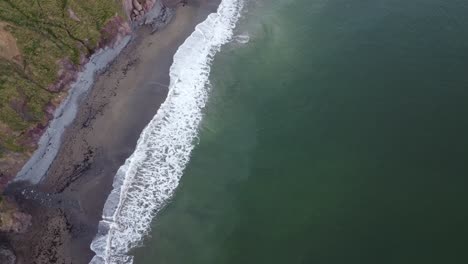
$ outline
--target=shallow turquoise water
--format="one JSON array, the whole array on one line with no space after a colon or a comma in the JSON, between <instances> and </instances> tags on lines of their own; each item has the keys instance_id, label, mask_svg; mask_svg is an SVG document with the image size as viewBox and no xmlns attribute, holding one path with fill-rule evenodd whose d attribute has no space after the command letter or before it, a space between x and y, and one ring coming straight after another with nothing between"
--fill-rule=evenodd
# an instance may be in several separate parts
<instances>
[{"instance_id":1,"label":"shallow turquoise water","mask_svg":"<svg viewBox=\"0 0 468 264\"><path fill-rule=\"evenodd\" d=\"M251 35L249 44L230 43L216 56L211 77L213 87L200 129L199 142L173 199L154 221L152 236L136 252L135 263L179 264L240 263L413 263L468 263L467 239L468 235L468 15L468 1L419 0L415 1L391 0L366 1L362 0L270 1L247 1L246 11L237 28L237 33Z\"/></svg>"}]
</instances>

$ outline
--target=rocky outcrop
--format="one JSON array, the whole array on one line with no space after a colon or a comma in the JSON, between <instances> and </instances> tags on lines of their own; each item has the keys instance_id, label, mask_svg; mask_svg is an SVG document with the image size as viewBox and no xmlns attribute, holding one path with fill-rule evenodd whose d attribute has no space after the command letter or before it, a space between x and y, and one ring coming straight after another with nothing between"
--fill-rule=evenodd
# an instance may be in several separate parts
<instances>
[{"instance_id":1,"label":"rocky outcrop","mask_svg":"<svg viewBox=\"0 0 468 264\"><path fill-rule=\"evenodd\" d=\"M42 107L45 114L38 122L29 126L20 132L14 131L6 124L0 122L0 143L6 140L6 135L16 139L14 143L18 145L18 149L8 149L0 144L0 235L10 233L22 233L31 225L31 216L20 211L16 203L2 194L6 186L15 176L31 155L33 150L37 148L37 143L46 130L49 122L53 118L55 110L65 98L70 85L77 79L79 73L95 51L102 48L113 47L119 43L123 38L131 33L131 29L128 19L113 11L114 16L107 19L104 27L100 28L100 38L97 44L91 45L89 40L85 38L81 41L77 40L75 44L80 47L86 45L76 62L67 57L54 61L59 67L56 79L49 85L43 85L41 88L54 94L53 99ZM21 55L15 39L11 32L7 31L8 23L0 21L0 59L15 62L17 67L23 65ZM29 102L25 98L19 97L10 101L9 106L25 120L30 120L26 107ZM5 245L0 240L0 264L15 263L14 252L2 246ZM82 23L89 22L86 14L78 9L72 10L70 6L66 11L69 18L76 22ZM148 4L140 6L148 9Z\"/></svg>"},{"instance_id":2,"label":"rocky outcrop","mask_svg":"<svg viewBox=\"0 0 468 264\"><path fill-rule=\"evenodd\" d=\"M71 62L68 58L64 58L58 62L60 68L58 73L58 77L56 82L50 85L49 85L47 89L52 92L57 92L61 91L70 83L76 79L77 73L79 69L79 66Z\"/></svg>"},{"instance_id":3,"label":"rocky outcrop","mask_svg":"<svg viewBox=\"0 0 468 264\"><path fill-rule=\"evenodd\" d=\"M67 58L62 59L58 62L60 69L59 67L58 77L56 82L48 86L47 89L52 92L59 92L68 88L69 84L76 80L78 72L82 70L83 65L89 61L89 57L93 54L82 54L78 65L74 63ZM127 21L123 18L119 16L115 16L115 17L108 21L105 26L101 30L101 38L98 45L95 49L99 49L109 47L113 47L122 40L122 38L126 36L131 33L131 28Z\"/></svg>"},{"instance_id":4,"label":"rocky outcrop","mask_svg":"<svg viewBox=\"0 0 468 264\"><path fill-rule=\"evenodd\" d=\"M0 201L2 196L2 192L6 186L14 177L24 164L27 161L28 155L24 153L20 153L8 151L4 153L4 157L0 161ZM0 204L0 212L1 210L1 202Z\"/></svg>"},{"instance_id":5,"label":"rocky outcrop","mask_svg":"<svg viewBox=\"0 0 468 264\"><path fill-rule=\"evenodd\" d=\"M96 46L89 49L87 53L83 52L76 63L66 57L55 62L60 66L55 82L43 88L49 91L56 94L53 100L44 106L45 117L38 123L22 132L22 136L18 138L17 143L26 150L22 152L16 152L4 149L0 149L0 154L4 155L0 158L0 199L3 190L21 168L37 146L37 142L47 129L47 125L52 118L55 110L66 96L66 92L72 83L76 80L79 73L94 51L98 49L116 46L123 38L131 33L130 21L138 21L139 24L147 23L152 24L154 31L166 24L170 18L170 12L164 7L166 2L177 3L181 3L186 2L182 0L123 0L123 7L129 19L117 15L108 20L104 27L100 29L100 39ZM0 232L22 232L27 228L30 222L30 216L18 211L15 202L4 197L3 201L0 202ZM79 17L70 7L66 10L70 18L76 22L80 22L85 20L84 16ZM21 113L28 101L14 101L12 107ZM6 127L4 130L0 122L0 134L9 134L14 133ZM80 42L76 45L82 45L89 44L85 38L84 44ZM6 24L0 24L1 30Z\"/></svg>"},{"instance_id":6,"label":"rocky outcrop","mask_svg":"<svg viewBox=\"0 0 468 264\"><path fill-rule=\"evenodd\" d=\"M81 22L80 18L78 17L74 11L70 8L68 8L69 17L77 22Z\"/></svg>"},{"instance_id":7,"label":"rocky outcrop","mask_svg":"<svg viewBox=\"0 0 468 264\"><path fill-rule=\"evenodd\" d=\"M18 141L24 148L33 150L37 148L37 143L47 128L47 124L52 120L55 110L66 96L66 92L70 86L78 78L78 73L82 70L84 65L89 61L91 54L81 54L78 65L68 58L64 58L58 61L59 69L56 81L45 88L51 92L57 94L52 101L45 105L44 109L45 115L44 119L39 123L30 127L24 132L22 137ZM131 33L131 29L129 24L126 19L120 16L115 16L105 24L101 31L101 38L95 50L109 47L114 48L123 38ZM3 156L0 160L0 195L8 183L21 168L32 153L17 153L4 151ZM76 16L73 11L69 9L70 16ZM7 133L0 128L0 135ZM19 106L24 105L28 102L25 102L16 104ZM19 109L19 113L24 112Z\"/></svg>"},{"instance_id":8,"label":"rocky outcrop","mask_svg":"<svg viewBox=\"0 0 468 264\"><path fill-rule=\"evenodd\" d=\"M14 201L8 198L4 197L0 203L0 232L11 232L22 233L26 231L31 224L31 216L19 211L18 206Z\"/></svg>"},{"instance_id":9,"label":"rocky outcrop","mask_svg":"<svg viewBox=\"0 0 468 264\"><path fill-rule=\"evenodd\" d=\"M101 39L98 44L97 49L108 47L113 47L122 40L122 38L131 33L131 28L127 21L123 18L119 16L115 16L114 18L107 22L105 26L101 30ZM67 58L58 61L59 67L58 77L56 82L48 86L47 89L52 92L59 92L67 88L69 84L76 80L76 78L83 65L88 62L88 57L82 54L79 65L76 65ZM151 11L158 0L124 0L123 7L131 21L140 21L143 19L144 15ZM69 15L73 20L80 21L72 9L68 9ZM180 2L185 3L185 1L177 1Z\"/></svg>"},{"instance_id":10,"label":"rocky outcrop","mask_svg":"<svg viewBox=\"0 0 468 264\"><path fill-rule=\"evenodd\" d=\"M120 43L123 38L131 33L131 29L129 23L123 18L119 16L116 16L105 25L101 30L101 39L99 43L98 48L113 47L117 44Z\"/></svg>"},{"instance_id":11,"label":"rocky outcrop","mask_svg":"<svg viewBox=\"0 0 468 264\"><path fill-rule=\"evenodd\" d=\"M4 58L10 61L12 61L21 65L22 63L21 55L15 38L6 28L9 24L2 22L0 22L0 58Z\"/></svg>"},{"instance_id":12,"label":"rocky outcrop","mask_svg":"<svg viewBox=\"0 0 468 264\"><path fill-rule=\"evenodd\" d=\"M2 246L4 245L0 246L0 263L5 264L15 264L16 262L16 257L12 249L11 249L6 246Z\"/></svg>"},{"instance_id":13,"label":"rocky outcrop","mask_svg":"<svg viewBox=\"0 0 468 264\"><path fill-rule=\"evenodd\" d=\"M155 4L157 0L125 0L124 5L124 7L129 18L133 21L141 21L146 13L150 11L153 7Z\"/></svg>"}]
</instances>

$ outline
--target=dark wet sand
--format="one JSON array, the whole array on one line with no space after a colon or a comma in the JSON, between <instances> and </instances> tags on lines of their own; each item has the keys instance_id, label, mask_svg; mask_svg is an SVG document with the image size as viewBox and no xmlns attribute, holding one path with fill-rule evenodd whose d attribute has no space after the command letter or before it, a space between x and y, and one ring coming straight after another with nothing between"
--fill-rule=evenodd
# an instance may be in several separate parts
<instances>
[{"instance_id":1,"label":"dark wet sand","mask_svg":"<svg viewBox=\"0 0 468 264\"><path fill-rule=\"evenodd\" d=\"M197 0L176 8L176 14L165 28L151 35L150 28L140 28L131 43L105 72L99 76L92 90L81 102L78 115L63 137L63 144L45 179L39 186L26 188L26 195L19 191L25 188L17 185L10 188L9 192L14 193L24 210L33 215L33 224L26 234L11 236L11 243L18 256L18 264L41 263L71 263L75 264L88 263L94 255L89 246L96 232L105 201L112 188L113 178L118 169L132 153L141 132L157 111L160 105L165 99L169 82L169 71L173 56L177 49L193 31L196 24L204 20L209 13L216 11L220 0ZM34 189L35 195L29 192Z\"/></svg>"}]
</instances>

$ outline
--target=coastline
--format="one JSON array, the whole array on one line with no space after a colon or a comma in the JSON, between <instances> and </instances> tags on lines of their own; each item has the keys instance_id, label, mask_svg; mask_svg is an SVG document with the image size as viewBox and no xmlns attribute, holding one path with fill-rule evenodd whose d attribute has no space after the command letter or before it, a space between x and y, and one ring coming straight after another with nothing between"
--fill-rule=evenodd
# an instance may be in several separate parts
<instances>
[{"instance_id":1,"label":"coastline","mask_svg":"<svg viewBox=\"0 0 468 264\"><path fill-rule=\"evenodd\" d=\"M80 101L95 84L95 79L111 65L115 59L129 43L133 40L135 36L134 32L130 28L128 22L132 22L134 30L139 26L151 26L154 32L163 27L170 21L172 15L171 6L177 5L181 0L169 1L160 1L152 0L144 9L145 14L137 19L133 16L131 21L123 22L115 29L112 38L106 38L102 39L98 49L84 64L79 66L82 70L64 73L64 75L76 75L75 80L70 79L66 81L59 78L58 83L65 86L69 85L68 92L65 98L56 108L51 119L44 132L37 143L38 147L16 175L13 181L28 181L34 184L39 183L45 175L55 158L61 145L62 137L66 128L75 119ZM132 6L130 2L130 6L124 6L128 14L131 10ZM110 21L107 27L112 27L114 23Z\"/></svg>"},{"instance_id":2,"label":"coastline","mask_svg":"<svg viewBox=\"0 0 468 264\"><path fill-rule=\"evenodd\" d=\"M32 226L25 234L10 234L9 238L18 258L18 263L65 263L88 263L94 254L89 246L97 230L97 224L101 218L103 206L112 187L112 182L118 168L133 151L140 133L156 112L166 96L169 82L169 68L172 63L172 58L178 47L192 32L195 26L206 18L208 14L216 10L216 1L201 0L192 2L184 6L180 5L176 8L174 19L165 27L152 35L152 28L144 27L137 30L134 40L127 45L111 65L98 76L92 88L78 106L77 116L65 130L58 152L45 177L38 185L32 186L24 182L15 182L7 189L7 193L15 197L23 210L33 215Z\"/></svg>"},{"instance_id":3,"label":"coastline","mask_svg":"<svg viewBox=\"0 0 468 264\"><path fill-rule=\"evenodd\" d=\"M44 40L44 47L51 44L49 57L44 54L22 54L32 51L22 46L23 51L18 54L17 62L26 63L22 60L30 60L22 69L18 68L14 71L21 72L19 77L14 74L12 78L19 78L16 84L10 84L2 88L2 92L19 87L30 89L33 96L29 98L19 95L17 98L25 104L35 104L35 109L20 108L14 105L16 113L21 117L15 121L23 125L12 128L12 124L5 120L8 116L8 109L2 109L2 120L0 124L0 133L2 137L0 144L0 195L9 183L15 179L16 175L29 171L25 166L27 162L29 166L44 153L48 143L56 140L47 138L47 133L54 134L60 134L55 128L63 131L61 122L68 123L58 116L62 114L70 116L69 108L77 108L70 101L76 101L75 94L79 94L93 83L94 68L102 68L117 55L120 43L129 41L125 38L131 34L130 21L124 18L118 11L118 3L101 8L111 9L117 8L115 13L102 16L102 22L94 27L85 21L91 19L88 12L82 13L83 22L78 18L70 7L69 11L71 20L88 28L90 36L89 43L77 37L71 36L81 30L79 25L63 36L64 40L58 42L63 43L67 41L78 44L73 48L74 44L66 44L74 49L73 54L66 52L58 54L56 49L59 45L52 40ZM26 71L36 72L26 65L50 65L51 69L43 74L43 83L35 79L42 77ZM20 84L23 78L30 79L34 87L26 88ZM19 24L17 42L22 38L19 31L32 30L28 26ZM40 34L23 41L41 42L37 39L49 34ZM57 32L51 33L60 35L64 33L63 28L59 27ZM36 118L32 119L27 115L28 111L33 111ZM33 4L28 12L39 12ZM9 66L2 63L2 70L7 71ZM13 42L9 44L17 47L18 43ZM51 5L51 11L58 7ZM11 16L2 20L12 20ZM4 78L13 74L4 74ZM14 19L10 22L16 26ZM3 99L9 97L2 94ZM43 167L40 163L35 167ZM55 119L62 119L58 123ZM41 71L39 66L36 70ZM24 59L29 56L33 58ZM93 38L98 34L97 39ZM42 94L38 90L43 90ZM43 64L39 63L42 59Z\"/></svg>"},{"instance_id":4,"label":"coastline","mask_svg":"<svg viewBox=\"0 0 468 264\"><path fill-rule=\"evenodd\" d=\"M41 137L38 143L38 148L16 176L13 181L28 181L34 184L39 183L45 175L50 166L57 154L61 144L61 139L66 127L73 121L77 113L79 101L82 96L85 96L89 89L93 86L95 76L106 69L131 40L131 36L126 36L114 47L107 47L92 55L88 62L84 66L84 70L78 73L77 80L71 86L68 94L66 98L59 106L56 110L53 118L50 122L47 129Z\"/></svg>"},{"instance_id":5,"label":"coastline","mask_svg":"<svg viewBox=\"0 0 468 264\"><path fill-rule=\"evenodd\" d=\"M224 0L219 3L217 10L209 15L204 21L198 24L188 38L178 48L169 71L170 81L167 98L140 135L136 148L132 154L119 169L115 177L112 191L104 206L103 219L99 224L98 234L91 244L91 248L96 254L91 263L96 264L110 264L114 263L131 264L134 257L131 253L132 249L141 246L146 236L151 231L151 224L156 215L167 203L171 198L179 182L188 163L198 135L198 127L203 115L203 110L207 101L210 88L209 78L211 70L211 63L214 57L224 44L230 41L234 33L233 31L240 16L244 1L234 0Z\"/></svg>"}]
</instances>

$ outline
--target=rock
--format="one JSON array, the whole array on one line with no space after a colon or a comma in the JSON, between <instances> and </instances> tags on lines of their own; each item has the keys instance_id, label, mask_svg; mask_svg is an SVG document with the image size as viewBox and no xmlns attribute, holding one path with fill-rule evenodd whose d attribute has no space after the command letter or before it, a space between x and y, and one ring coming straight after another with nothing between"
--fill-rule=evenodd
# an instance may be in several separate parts
<instances>
[{"instance_id":1,"label":"rock","mask_svg":"<svg viewBox=\"0 0 468 264\"><path fill-rule=\"evenodd\" d=\"M132 13L133 7L132 0L124 0L123 5L123 9L124 9L126 14L128 18L132 18Z\"/></svg>"},{"instance_id":2,"label":"rock","mask_svg":"<svg viewBox=\"0 0 468 264\"><path fill-rule=\"evenodd\" d=\"M3 246L0 246L0 263L5 264L15 264L16 262L16 257L13 251L10 249Z\"/></svg>"},{"instance_id":3,"label":"rock","mask_svg":"<svg viewBox=\"0 0 468 264\"><path fill-rule=\"evenodd\" d=\"M122 17L116 16L106 24L106 25L101 31L102 38L99 44L99 48L113 47L120 42L122 38L123 38L131 33L131 29L129 24ZM132 12L132 16L134 15Z\"/></svg>"},{"instance_id":4,"label":"rock","mask_svg":"<svg viewBox=\"0 0 468 264\"><path fill-rule=\"evenodd\" d=\"M139 0L133 0L133 4L134 8L138 10L139 11L141 11L143 9L142 5L137 1Z\"/></svg>"},{"instance_id":5,"label":"rock","mask_svg":"<svg viewBox=\"0 0 468 264\"><path fill-rule=\"evenodd\" d=\"M145 12L149 12L152 9L156 2L156 0L146 0L144 4L143 8Z\"/></svg>"},{"instance_id":6,"label":"rock","mask_svg":"<svg viewBox=\"0 0 468 264\"><path fill-rule=\"evenodd\" d=\"M20 50L18 47L16 38L13 36L7 28L8 24L4 23L5 22L0 22L0 58L3 58L20 64L21 66L22 62Z\"/></svg>"},{"instance_id":7,"label":"rock","mask_svg":"<svg viewBox=\"0 0 468 264\"><path fill-rule=\"evenodd\" d=\"M133 9L133 13L136 17L137 16L139 15L139 11L137 9Z\"/></svg>"},{"instance_id":8,"label":"rock","mask_svg":"<svg viewBox=\"0 0 468 264\"><path fill-rule=\"evenodd\" d=\"M20 212L18 207L16 203L4 196L0 204L0 231L5 232L9 232L24 233L31 224L31 216L22 212Z\"/></svg>"},{"instance_id":9,"label":"rock","mask_svg":"<svg viewBox=\"0 0 468 264\"><path fill-rule=\"evenodd\" d=\"M50 84L47 88L47 90L57 93L67 88L69 88L70 83L71 83L76 80L79 70L80 70L78 66L73 63L70 59L66 58L56 62L59 66L59 70L57 74L58 75L57 79L54 84Z\"/></svg>"},{"instance_id":10,"label":"rock","mask_svg":"<svg viewBox=\"0 0 468 264\"><path fill-rule=\"evenodd\" d=\"M74 11L70 8L68 8L69 17L73 20L78 21L76 22L81 22L81 21Z\"/></svg>"},{"instance_id":11,"label":"rock","mask_svg":"<svg viewBox=\"0 0 468 264\"><path fill-rule=\"evenodd\" d=\"M17 173L22 167L29 157L26 153L19 153L6 150L3 150L3 156L0 160L0 213L2 210L2 197L1 193L5 188L8 183L14 178Z\"/></svg>"}]
</instances>

